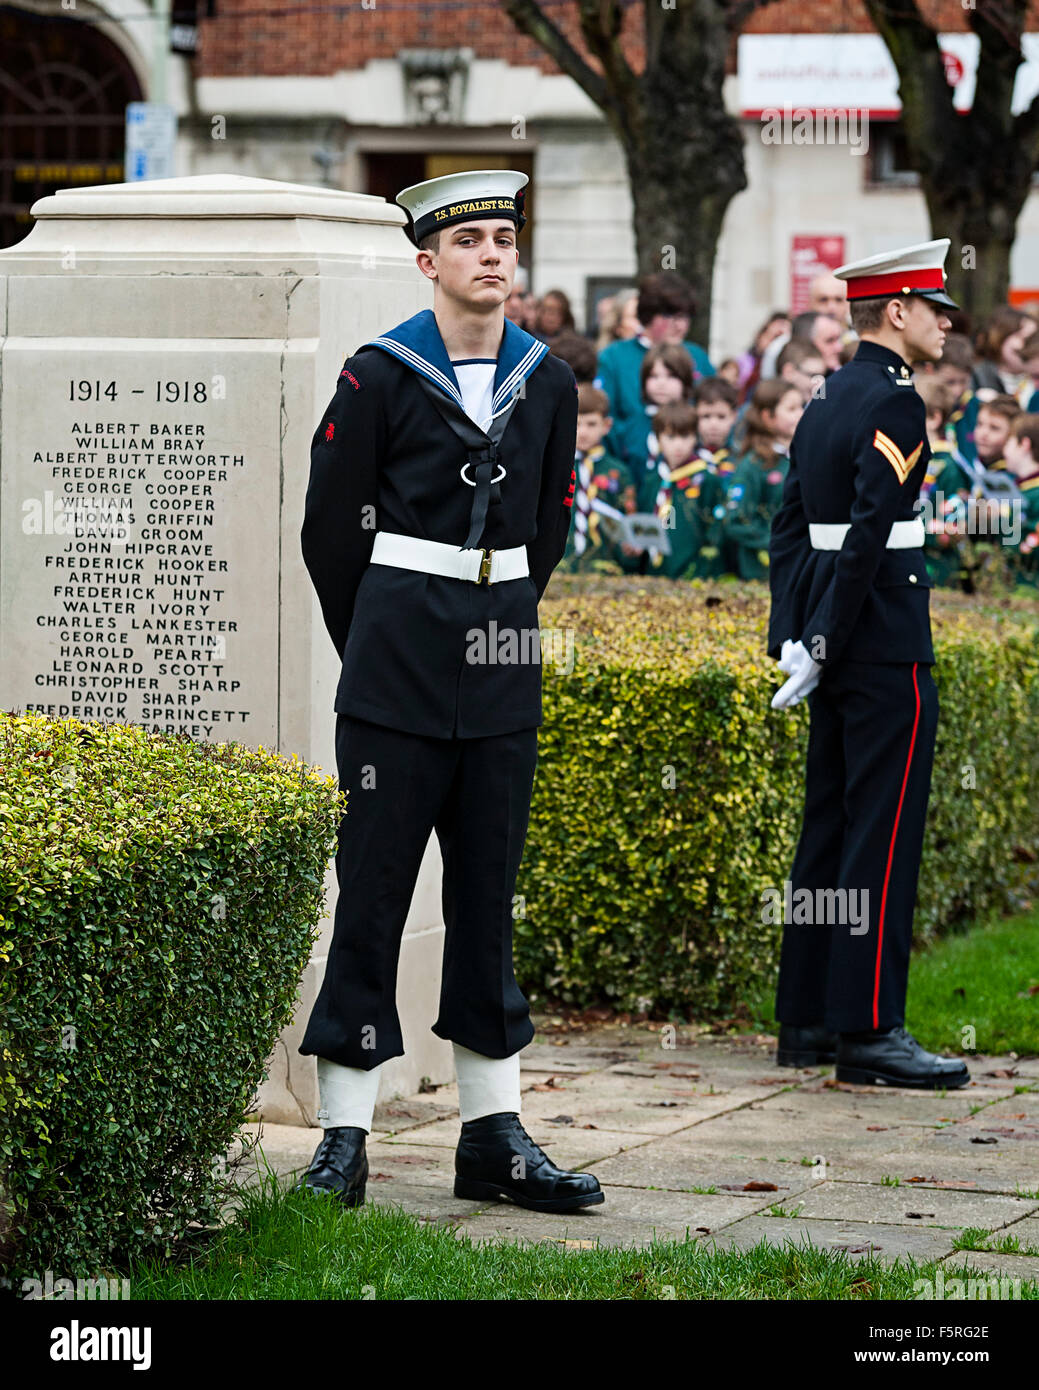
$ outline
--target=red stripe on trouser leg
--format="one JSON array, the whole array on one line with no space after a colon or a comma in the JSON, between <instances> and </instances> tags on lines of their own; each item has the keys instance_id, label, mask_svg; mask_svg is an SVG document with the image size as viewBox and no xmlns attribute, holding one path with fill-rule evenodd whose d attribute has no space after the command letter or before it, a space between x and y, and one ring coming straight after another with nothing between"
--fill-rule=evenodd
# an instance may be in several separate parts
<instances>
[{"instance_id":1,"label":"red stripe on trouser leg","mask_svg":"<svg viewBox=\"0 0 1039 1390\"><path fill-rule=\"evenodd\" d=\"M897 808L890 841L879 916L873 1001L873 1029L879 1028L879 993L884 920L887 894L893 859L895 844L916 738L920 714L920 696L917 681L917 669L918 663L914 663L912 672L916 704L914 721L908 754Z\"/></svg>"}]
</instances>

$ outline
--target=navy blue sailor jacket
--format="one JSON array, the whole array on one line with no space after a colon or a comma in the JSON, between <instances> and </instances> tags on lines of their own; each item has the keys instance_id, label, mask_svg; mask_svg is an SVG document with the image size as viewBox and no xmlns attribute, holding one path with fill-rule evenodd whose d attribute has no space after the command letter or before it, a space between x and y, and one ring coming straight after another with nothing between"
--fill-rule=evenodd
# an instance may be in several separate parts
<instances>
[{"instance_id":1,"label":"navy blue sailor jacket","mask_svg":"<svg viewBox=\"0 0 1039 1390\"><path fill-rule=\"evenodd\" d=\"M913 385L912 372L900 355L882 345L863 340L852 360L826 379L824 393L809 402L795 431L781 504L773 520L769 549L771 608L768 636L768 655L778 659L784 639L799 640L824 668L842 659L879 663L934 663L929 611L930 581L922 547L885 548L893 522L913 520L931 450L926 435L924 403ZM816 549L810 543L811 523L851 523L840 550Z\"/></svg>"},{"instance_id":2,"label":"navy blue sailor jacket","mask_svg":"<svg viewBox=\"0 0 1039 1390\"><path fill-rule=\"evenodd\" d=\"M426 310L363 346L345 361L333 396L312 438L310 474L301 539L303 555L342 667L334 704L337 712L423 736L484 738L541 724L541 661L529 659L538 648L538 603L565 548L572 512L577 406L576 382L568 364L548 354L548 347L506 319L494 383L494 413L519 394L500 441L485 520L477 544L486 550L526 546L529 575L488 585L370 562L376 530L464 547L473 515L474 486L466 446L430 399L420 375L461 407L461 393L432 311Z\"/></svg>"}]
</instances>

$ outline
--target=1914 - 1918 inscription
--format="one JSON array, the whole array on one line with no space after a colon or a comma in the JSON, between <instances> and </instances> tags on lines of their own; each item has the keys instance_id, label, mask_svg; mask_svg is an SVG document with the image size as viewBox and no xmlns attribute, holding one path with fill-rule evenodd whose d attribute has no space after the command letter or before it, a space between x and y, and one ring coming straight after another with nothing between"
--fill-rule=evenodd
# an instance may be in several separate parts
<instances>
[{"instance_id":1,"label":"1914 - 1918 inscription","mask_svg":"<svg viewBox=\"0 0 1039 1390\"><path fill-rule=\"evenodd\" d=\"M247 349L235 363L227 351L182 353L190 369L159 373L122 352L107 372L101 360L90 360L89 375L56 363L54 350L28 349L5 353L4 487L3 491L5 706L82 719L133 723L209 741L276 742L279 542L278 365ZM25 391L12 390L11 372L25 380Z\"/></svg>"}]
</instances>

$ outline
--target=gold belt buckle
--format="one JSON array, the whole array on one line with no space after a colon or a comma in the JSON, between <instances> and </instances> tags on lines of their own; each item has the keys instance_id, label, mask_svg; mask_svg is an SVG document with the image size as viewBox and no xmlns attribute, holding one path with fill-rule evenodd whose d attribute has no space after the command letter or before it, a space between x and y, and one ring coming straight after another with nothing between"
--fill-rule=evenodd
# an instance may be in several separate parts
<instances>
[{"instance_id":1,"label":"gold belt buckle","mask_svg":"<svg viewBox=\"0 0 1039 1390\"><path fill-rule=\"evenodd\" d=\"M490 580L491 564L491 560L494 553L494 549L481 549L481 553L482 557L477 578L474 582L482 583L485 579L489 585Z\"/></svg>"}]
</instances>

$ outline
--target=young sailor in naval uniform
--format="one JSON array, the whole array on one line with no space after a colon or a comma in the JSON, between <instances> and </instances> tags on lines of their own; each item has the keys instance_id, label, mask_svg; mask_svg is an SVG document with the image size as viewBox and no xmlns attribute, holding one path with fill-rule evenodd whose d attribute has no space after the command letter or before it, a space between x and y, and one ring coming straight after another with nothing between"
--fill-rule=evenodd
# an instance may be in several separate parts
<instances>
[{"instance_id":1,"label":"young sailor in naval uniform","mask_svg":"<svg viewBox=\"0 0 1039 1390\"><path fill-rule=\"evenodd\" d=\"M445 939L439 1013L432 1031L454 1044L462 1127L456 1155L455 1195L557 1212L602 1202L605 1198L594 1175L557 1169L520 1125L520 1053L535 1033L511 960L513 896L527 825L542 714L538 603L565 548L572 513L577 394L573 371L540 342L503 317L517 267L525 174L493 169L455 174L411 186L399 195L421 272L434 284L434 306L370 341L344 363L334 396L315 432L302 538L304 557L342 666L335 702L337 766L350 806L341 823L336 864L340 890L325 977L299 1052L317 1056L323 1139L300 1186L334 1193L350 1206L363 1202L368 1168L365 1150L383 1063L404 1052L395 998L400 941L425 846L434 828L442 850Z\"/></svg>"},{"instance_id":2,"label":"young sailor in naval uniform","mask_svg":"<svg viewBox=\"0 0 1039 1390\"><path fill-rule=\"evenodd\" d=\"M970 1079L963 1061L926 1052L903 1027L913 916L938 714L922 521L915 508L930 455L923 402L914 387L911 362L939 360L954 304L943 288L946 238L844 266L834 273L847 284L852 321L862 340L853 359L827 379L825 393L809 402L793 437L788 475L771 534L769 651L789 677L771 703L782 709L811 693L803 827L791 875L790 901L802 905L784 925L776 1014L781 1023L778 1062L792 1067L835 1061L838 1081L930 1088L959 1088Z\"/></svg>"}]
</instances>

